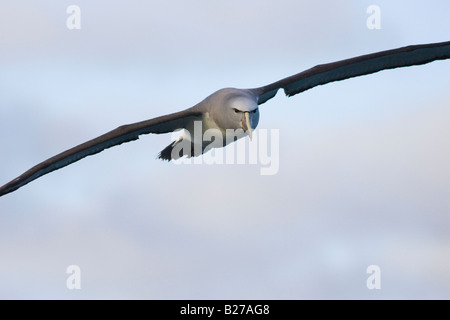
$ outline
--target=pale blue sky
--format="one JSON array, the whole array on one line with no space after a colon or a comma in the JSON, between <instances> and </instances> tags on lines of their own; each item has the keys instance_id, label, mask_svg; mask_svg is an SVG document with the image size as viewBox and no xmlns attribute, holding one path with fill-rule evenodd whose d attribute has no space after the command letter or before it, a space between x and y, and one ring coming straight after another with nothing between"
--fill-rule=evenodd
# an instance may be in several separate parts
<instances>
[{"instance_id":1,"label":"pale blue sky","mask_svg":"<svg viewBox=\"0 0 450 320\"><path fill-rule=\"evenodd\" d=\"M0 298L20 298L283 299L328 298L450 298L450 174L449 83L450 60L422 66L395 70L318 87L288 99L281 94L261 107L260 128L280 130L280 170L276 176L260 176L259 166L178 166L156 160L157 153L169 143L170 135L152 135L106 151L41 178L0 199ZM0 5L0 144L0 185L7 182L32 166L68 148L122 125L190 107L221 87L257 87L323 63L410 44L449 41L449 1L262 1L114 1L76 1L81 9L81 30L66 29L66 8L75 1L2 1ZM366 289L366 268L373 264L381 266L383 289L373 291ZM81 266L81 290L71 291L66 288L66 267L73 264ZM381 30L366 29L367 7L374 4L381 8Z\"/></svg>"}]
</instances>

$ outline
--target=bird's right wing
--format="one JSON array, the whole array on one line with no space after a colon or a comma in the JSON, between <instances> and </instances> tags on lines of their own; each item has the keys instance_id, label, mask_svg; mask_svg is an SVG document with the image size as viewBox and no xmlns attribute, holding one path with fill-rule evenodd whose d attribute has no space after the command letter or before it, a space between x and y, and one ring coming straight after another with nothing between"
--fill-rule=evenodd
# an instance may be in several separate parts
<instances>
[{"instance_id":1,"label":"bird's right wing","mask_svg":"<svg viewBox=\"0 0 450 320\"><path fill-rule=\"evenodd\" d=\"M418 45L414 45L360 56L326 64L318 65L312 68L292 76L283 79L263 87L251 89L258 97L258 104L261 104L274 97L280 88L284 89L286 95L291 96L317 86L332 82L373 73L383 70L425 64L437 60L450 59L450 41L446 42Z\"/></svg>"},{"instance_id":2,"label":"bird's right wing","mask_svg":"<svg viewBox=\"0 0 450 320\"><path fill-rule=\"evenodd\" d=\"M108 148L138 139L140 135L152 133L158 134L171 132L178 129L185 128L190 121L201 120L203 113L188 109L183 111L170 114L144 121L121 126L107 133L79 145L61 153L46 160L33 167L18 177L0 188L0 196L14 191L28 183L46 174L75 162L87 156L98 153Z\"/></svg>"}]
</instances>

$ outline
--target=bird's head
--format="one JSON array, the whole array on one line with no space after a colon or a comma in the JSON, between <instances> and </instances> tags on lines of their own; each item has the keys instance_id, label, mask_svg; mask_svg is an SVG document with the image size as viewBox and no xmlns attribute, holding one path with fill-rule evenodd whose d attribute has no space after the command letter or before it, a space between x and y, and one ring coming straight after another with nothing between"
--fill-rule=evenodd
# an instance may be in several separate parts
<instances>
[{"instance_id":1,"label":"bird's head","mask_svg":"<svg viewBox=\"0 0 450 320\"><path fill-rule=\"evenodd\" d=\"M257 127L259 120L259 111L256 97L244 91L240 90L239 91L231 92L226 97L224 106L225 110L220 118L216 120L221 128L226 129L231 129L236 130L241 129L250 136L250 140L252 137L252 130Z\"/></svg>"}]
</instances>

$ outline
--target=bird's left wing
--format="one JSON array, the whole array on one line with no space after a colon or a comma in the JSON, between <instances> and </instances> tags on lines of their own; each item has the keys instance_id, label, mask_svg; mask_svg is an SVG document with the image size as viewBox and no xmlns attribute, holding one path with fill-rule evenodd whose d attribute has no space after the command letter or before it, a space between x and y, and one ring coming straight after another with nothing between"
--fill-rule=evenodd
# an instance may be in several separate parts
<instances>
[{"instance_id":1,"label":"bird's left wing","mask_svg":"<svg viewBox=\"0 0 450 320\"><path fill-rule=\"evenodd\" d=\"M284 89L286 95L291 96L317 86L332 82L373 73L383 70L424 64L437 60L450 59L450 41L447 42L435 43L419 45L414 45L360 56L353 58L316 66L312 68L292 76L283 79L263 87L251 89L258 97L258 104L261 104L274 97L280 88Z\"/></svg>"},{"instance_id":2,"label":"bird's left wing","mask_svg":"<svg viewBox=\"0 0 450 320\"><path fill-rule=\"evenodd\" d=\"M121 126L107 133L79 145L63 152L44 161L33 167L18 177L0 188L0 196L14 191L41 176L68 165L90 155L98 153L108 148L138 139L140 135L152 133L158 134L171 132L181 128L185 128L189 122L202 119L202 113L191 109L188 109L183 111L170 114L144 121Z\"/></svg>"}]
</instances>

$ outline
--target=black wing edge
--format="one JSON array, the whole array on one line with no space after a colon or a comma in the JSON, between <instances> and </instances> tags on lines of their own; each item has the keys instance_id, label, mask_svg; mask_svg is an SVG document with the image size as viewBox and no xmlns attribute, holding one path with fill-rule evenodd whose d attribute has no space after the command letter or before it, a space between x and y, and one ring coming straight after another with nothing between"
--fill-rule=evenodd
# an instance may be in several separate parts
<instances>
[{"instance_id":1,"label":"black wing edge","mask_svg":"<svg viewBox=\"0 0 450 320\"><path fill-rule=\"evenodd\" d=\"M335 62L319 65L294 75L265 86L259 88L251 89L258 97L258 104L262 104L275 96L279 89L284 89L285 94L289 97L317 86L332 82L369 74L384 70L402 67L425 64L434 61L448 59L450 58L450 41L445 42L407 46L403 47L360 56Z\"/></svg>"},{"instance_id":2,"label":"black wing edge","mask_svg":"<svg viewBox=\"0 0 450 320\"><path fill-rule=\"evenodd\" d=\"M202 115L201 112L185 110L180 112L170 114L144 121L121 126L107 133L65 151L50 158L38 164L6 184L0 187L0 197L16 190L41 176L64 167L85 157L96 154L108 148L138 139L140 135L152 133L158 134L171 132L177 129L184 128L188 122L192 120L201 119Z\"/></svg>"}]
</instances>

